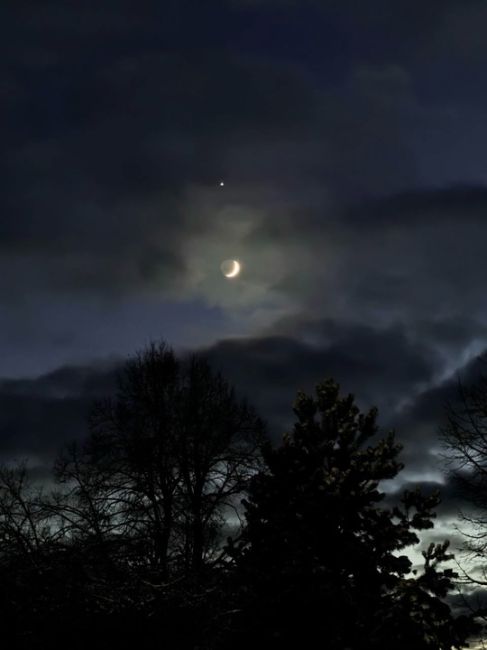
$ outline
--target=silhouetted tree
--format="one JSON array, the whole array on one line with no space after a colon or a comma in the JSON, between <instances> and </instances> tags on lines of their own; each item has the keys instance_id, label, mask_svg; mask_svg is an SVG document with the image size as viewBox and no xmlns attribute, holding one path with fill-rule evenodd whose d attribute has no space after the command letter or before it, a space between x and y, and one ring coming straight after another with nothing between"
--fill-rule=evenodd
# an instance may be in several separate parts
<instances>
[{"instance_id":1,"label":"silhouetted tree","mask_svg":"<svg viewBox=\"0 0 487 650\"><path fill-rule=\"evenodd\" d=\"M54 576L55 568L66 559L62 551L64 542L62 533L56 526L52 518L47 496L41 488L32 482L26 463L19 463L15 465L0 467L0 612L2 627L2 640L10 647L36 647L43 623L57 615L57 606L66 596L69 590L67 586L72 576L72 572L65 572L61 581ZM51 642L54 635L52 628L49 633Z\"/></svg>"},{"instance_id":2,"label":"silhouetted tree","mask_svg":"<svg viewBox=\"0 0 487 650\"><path fill-rule=\"evenodd\" d=\"M220 375L213 372L204 358L195 356L181 360L163 343L158 345L152 344L127 362L121 371L117 396L96 405L92 415L90 435L82 449L72 447L59 458L56 469L57 478L68 486L65 503L59 503L59 512L64 513L66 530L85 539L92 538L101 549L121 547L131 565L143 558L164 577L175 571L198 573L218 547L218 532L229 509L235 507L235 502L258 467L260 446L263 439L263 424L247 404L237 399L233 389Z\"/></svg>"},{"instance_id":3,"label":"silhouetted tree","mask_svg":"<svg viewBox=\"0 0 487 650\"><path fill-rule=\"evenodd\" d=\"M51 531L48 521L48 515L43 505L42 490L34 489L29 479L26 463L21 463L9 467L5 465L0 467L0 550L3 560L15 556L36 567L43 551L50 539Z\"/></svg>"},{"instance_id":4,"label":"silhouetted tree","mask_svg":"<svg viewBox=\"0 0 487 650\"><path fill-rule=\"evenodd\" d=\"M382 508L379 504L385 495L378 488L382 480L394 478L403 466L397 459L401 446L395 443L393 432L373 444L372 439L377 432L375 408L364 414L360 413L352 395L340 398L338 385L330 380L317 386L315 398L299 393L294 409L298 422L279 448L265 447L266 469L253 478L245 504L247 522L241 541L229 545L236 564L235 582L237 595L218 619L218 625L228 624L231 631L222 642L222 646L242 648L253 646L272 648L292 644L298 647L314 647L317 641L326 648L383 650L391 648L427 650L461 647L476 627L468 617L454 618L444 598L452 587L453 570L437 568L440 563L451 558L447 553L448 542L431 546L423 553L425 560L424 571L418 576L411 572L411 560L399 551L419 542L416 531L431 528L438 496L424 497L418 492L404 492L400 507Z\"/></svg>"},{"instance_id":5,"label":"silhouetted tree","mask_svg":"<svg viewBox=\"0 0 487 650\"><path fill-rule=\"evenodd\" d=\"M481 373L476 381L469 386L465 386L459 380L458 389L458 401L447 406L447 423L440 431L440 437L443 444L443 458L445 462L446 474L465 502L467 508L459 511L460 520L468 527L463 532L465 540L463 547L467 557L480 560L483 565L483 576L478 574L474 577L464 570L464 576L467 582L487 585L487 569L485 565L487 552L487 376Z\"/></svg>"}]
</instances>

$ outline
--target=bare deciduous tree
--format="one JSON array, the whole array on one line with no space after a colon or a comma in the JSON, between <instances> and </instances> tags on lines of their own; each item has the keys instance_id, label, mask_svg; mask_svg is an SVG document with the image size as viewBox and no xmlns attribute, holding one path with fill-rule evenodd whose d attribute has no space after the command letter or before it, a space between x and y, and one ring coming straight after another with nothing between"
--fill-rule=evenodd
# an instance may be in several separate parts
<instances>
[{"instance_id":1,"label":"bare deciduous tree","mask_svg":"<svg viewBox=\"0 0 487 650\"><path fill-rule=\"evenodd\" d=\"M468 513L465 508L459 512L460 519L465 525L461 531L465 538L464 549L467 557L479 559L484 562L487 554L487 376L481 375L473 385L465 386L459 379L458 386L459 401L455 405L449 404L447 408L447 424L439 431L444 450L443 455L448 476L468 505ZM484 579L475 578L464 572L469 581L487 585L487 573L484 569Z\"/></svg>"},{"instance_id":2,"label":"bare deciduous tree","mask_svg":"<svg viewBox=\"0 0 487 650\"><path fill-rule=\"evenodd\" d=\"M220 375L213 372L204 358L195 356L180 361L165 344L150 345L125 364L120 374L117 395L95 405L91 418L90 434L82 450L72 446L58 459L57 478L68 486L63 503L59 502L59 511L64 513L66 530L79 535L90 536L106 549L117 541L138 549L152 567L167 575L172 571L199 572L218 547L218 533L228 509L235 507L235 501L258 466L264 429L261 421L246 403L238 400L233 389Z\"/></svg>"},{"instance_id":3,"label":"bare deciduous tree","mask_svg":"<svg viewBox=\"0 0 487 650\"><path fill-rule=\"evenodd\" d=\"M1 465L0 470L0 547L3 560L8 561L14 557L29 564L34 568L38 566L42 554L46 553L53 545L56 535L53 531L43 495L42 490L33 486L30 480L26 464L20 463L14 466Z\"/></svg>"}]
</instances>

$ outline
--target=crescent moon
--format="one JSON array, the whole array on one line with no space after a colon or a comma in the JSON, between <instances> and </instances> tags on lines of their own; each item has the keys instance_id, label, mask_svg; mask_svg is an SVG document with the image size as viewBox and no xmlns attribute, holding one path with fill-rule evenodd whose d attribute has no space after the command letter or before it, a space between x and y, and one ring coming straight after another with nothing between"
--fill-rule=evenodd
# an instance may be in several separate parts
<instances>
[{"instance_id":1,"label":"crescent moon","mask_svg":"<svg viewBox=\"0 0 487 650\"><path fill-rule=\"evenodd\" d=\"M228 278L232 278L236 277L239 273L241 269L241 267L240 263L236 260L231 260L232 266L231 268L223 270L224 275Z\"/></svg>"}]
</instances>

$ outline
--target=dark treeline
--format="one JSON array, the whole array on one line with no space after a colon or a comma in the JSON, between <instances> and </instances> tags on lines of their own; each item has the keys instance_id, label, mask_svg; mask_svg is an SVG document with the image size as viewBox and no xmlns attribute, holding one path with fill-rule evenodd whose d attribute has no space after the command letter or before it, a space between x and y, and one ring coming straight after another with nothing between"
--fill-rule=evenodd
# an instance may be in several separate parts
<instances>
[{"instance_id":1,"label":"dark treeline","mask_svg":"<svg viewBox=\"0 0 487 650\"><path fill-rule=\"evenodd\" d=\"M419 543L418 532L432 527L439 496L405 491L398 506L385 508L380 483L397 475L403 467L398 458L400 451L392 433L380 439L374 410L361 414L351 395L343 397L331 379L317 386L314 396L299 394L294 407L297 423L278 447L266 438L264 423L249 405L238 399L232 387L199 356L181 359L163 344L151 345L128 361L120 372L117 394L94 405L85 442L62 449L54 465L55 490L32 484L26 466L3 467L0 472L0 612L3 638L10 648L185 648L192 649L318 647L334 650L443 649L466 647L466 640L481 629L472 615L454 615L446 600L457 574L441 564L450 558L447 542L428 546L422 571L412 571L411 561L401 551Z\"/></svg>"}]
</instances>

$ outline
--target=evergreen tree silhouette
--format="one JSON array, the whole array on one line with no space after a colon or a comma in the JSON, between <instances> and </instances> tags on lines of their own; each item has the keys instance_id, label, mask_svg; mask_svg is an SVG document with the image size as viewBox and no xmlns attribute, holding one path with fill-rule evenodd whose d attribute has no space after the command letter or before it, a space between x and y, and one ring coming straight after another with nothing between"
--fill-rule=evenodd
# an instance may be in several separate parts
<instances>
[{"instance_id":1,"label":"evergreen tree silhouette","mask_svg":"<svg viewBox=\"0 0 487 650\"><path fill-rule=\"evenodd\" d=\"M231 631L223 643L238 648L258 644L269 648L292 644L298 647L315 647L316 643L329 649L384 650L389 648L427 650L463 647L468 636L477 630L474 621L464 616L455 618L444 600L456 575L451 569L442 569L437 565L453 557L447 554L448 542L430 546L423 554L425 561L421 576L413 572L410 559L399 551L420 542L416 532L433 527L434 508L439 501L438 494L424 498L419 492L404 492L400 506L389 509L379 506L385 495L378 489L381 481L394 478L403 466L397 459L401 446L395 443L393 432L375 443L377 409L361 414L352 395L340 397L338 384L329 380L317 386L314 398L299 392L294 409L298 422L279 448L266 447L264 455L267 468L253 478L245 504L247 525L241 540L229 546L236 563L237 599L228 615Z\"/></svg>"}]
</instances>

